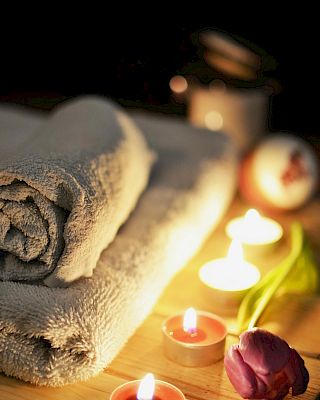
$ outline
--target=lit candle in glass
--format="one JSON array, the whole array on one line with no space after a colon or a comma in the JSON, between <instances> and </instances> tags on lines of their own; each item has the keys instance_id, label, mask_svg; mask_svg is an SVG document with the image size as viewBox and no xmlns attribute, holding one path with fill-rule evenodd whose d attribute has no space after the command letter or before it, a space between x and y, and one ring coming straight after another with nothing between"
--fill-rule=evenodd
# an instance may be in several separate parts
<instances>
[{"instance_id":1,"label":"lit candle in glass","mask_svg":"<svg viewBox=\"0 0 320 400\"><path fill-rule=\"evenodd\" d=\"M112 393L110 397L110 400L178 400L185 400L185 396L183 394L178 388L171 384L160 380L155 380L153 374L148 373L142 380L136 380L128 382L116 388Z\"/></svg>"},{"instance_id":2,"label":"lit candle in glass","mask_svg":"<svg viewBox=\"0 0 320 400\"><path fill-rule=\"evenodd\" d=\"M225 340L227 332L226 326L223 320L216 315L203 311L197 311L193 308L189 308L184 314L178 314L170 317L164 322L162 327L164 348L165 355L171 360L185 366L196 367L209 365L221 359L224 354Z\"/></svg>"},{"instance_id":3,"label":"lit candle in glass","mask_svg":"<svg viewBox=\"0 0 320 400\"><path fill-rule=\"evenodd\" d=\"M215 131L222 131L231 137L232 141L241 152L248 150L253 144L255 144L266 130L266 126L269 97L267 91L260 88L241 89L228 87L224 85L215 85L207 86L193 85L192 89L189 87L188 106L188 113L189 119L194 125L202 127Z\"/></svg>"},{"instance_id":4,"label":"lit candle in glass","mask_svg":"<svg viewBox=\"0 0 320 400\"><path fill-rule=\"evenodd\" d=\"M283 235L283 230L280 224L272 219L260 215L258 211L254 209L251 209L246 212L245 216L236 218L229 222L226 227L226 234L232 239L237 239L245 246L245 250L252 251L259 253L271 250L279 242Z\"/></svg>"},{"instance_id":5,"label":"lit candle in glass","mask_svg":"<svg viewBox=\"0 0 320 400\"><path fill-rule=\"evenodd\" d=\"M241 244L238 240L234 239L230 246L227 257L213 260L207 263L200 269L199 274L200 279L206 289L207 294L210 296L212 307L219 309L220 313L228 314L236 312L239 305L242 299L249 289L255 285L260 279L260 273L256 266L244 260L243 255L243 250Z\"/></svg>"}]
</instances>

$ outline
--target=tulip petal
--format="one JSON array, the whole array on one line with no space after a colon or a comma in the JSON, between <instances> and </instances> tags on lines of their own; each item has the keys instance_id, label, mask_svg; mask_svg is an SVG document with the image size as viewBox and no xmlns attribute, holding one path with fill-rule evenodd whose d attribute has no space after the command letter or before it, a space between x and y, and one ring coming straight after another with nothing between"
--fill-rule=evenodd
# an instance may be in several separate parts
<instances>
[{"instance_id":1,"label":"tulip petal","mask_svg":"<svg viewBox=\"0 0 320 400\"><path fill-rule=\"evenodd\" d=\"M225 368L230 381L238 393L244 398L256 398L256 393L257 385L255 375L251 368L244 362L240 353L238 349L238 345L235 345L230 347L230 348L225 356L224 361Z\"/></svg>"},{"instance_id":2,"label":"tulip petal","mask_svg":"<svg viewBox=\"0 0 320 400\"><path fill-rule=\"evenodd\" d=\"M266 384L265 379L261 379L266 377L264 375L262 378L258 375L256 375L256 381L257 385L256 394L256 398L265 398L266 393L269 389L269 386Z\"/></svg>"},{"instance_id":3,"label":"tulip petal","mask_svg":"<svg viewBox=\"0 0 320 400\"><path fill-rule=\"evenodd\" d=\"M296 379L292 386L292 396L299 395L303 393L304 393L307 388L309 381L309 374L306 368L305 367L304 361L296 351L297 350L291 349L291 352L290 363L292 367L296 377Z\"/></svg>"},{"instance_id":4,"label":"tulip petal","mask_svg":"<svg viewBox=\"0 0 320 400\"><path fill-rule=\"evenodd\" d=\"M290 348L286 342L279 337L269 332L259 328L254 328L240 335L239 350L244 361L258 374L267 375L280 371L288 363L290 355Z\"/></svg>"},{"instance_id":5,"label":"tulip petal","mask_svg":"<svg viewBox=\"0 0 320 400\"><path fill-rule=\"evenodd\" d=\"M286 397L289 392L290 386L289 384L285 384L280 388L277 389L279 390L275 390L269 394L273 393L271 395L269 395L268 399L273 400L281 400ZM274 394L274 397L273 395Z\"/></svg>"}]
</instances>

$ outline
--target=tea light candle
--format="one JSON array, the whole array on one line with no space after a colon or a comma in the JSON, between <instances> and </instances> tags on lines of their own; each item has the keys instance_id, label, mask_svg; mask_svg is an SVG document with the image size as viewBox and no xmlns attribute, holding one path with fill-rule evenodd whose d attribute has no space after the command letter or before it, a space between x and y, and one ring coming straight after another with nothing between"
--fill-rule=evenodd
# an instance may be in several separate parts
<instances>
[{"instance_id":1,"label":"tea light candle","mask_svg":"<svg viewBox=\"0 0 320 400\"><path fill-rule=\"evenodd\" d=\"M155 380L153 374L148 374L141 380L136 380L128 382L116 388L112 393L110 397L110 400L178 400L185 400L185 396L183 394L178 388L173 385L163 381L159 380Z\"/></svg>"},{"instance_id":2,"label":"tea light candle","mask_svg":"<svg viewBox=\"0 0 320 400\"><path fill-rule=\"evenodd\" d=\"M283 235L283 230L280 224L272 219L266 217L262 217L257 210L251 209L246 212L245 217L239 217L232 220L226 225L226 234L232 239L237 239L245 246L245 250L257 252L263 252L271 250L279 242Z\"/></svg>"},{"instance_id":3,"label":"tea light candle","mask_svg":"<svg viewBox=\"0 0 320 400\"><path fill-rule=\"evenodd\" d=\"M207 366L221 359L224 355L225 341L227 333L227 328L223 320L214 314L203 311L197 311L193 308L189 308L184 314L179 314L172 316L165 320L162 327L164 350L165 355L171 360L185 366L194 367Z\"/></svg>"},{"instance_id":4,"label":"tea light candle","mask_svg":"<svg viewBox=\"0 0 320 400\"><path fill-rule=\"evenodd\" d=\"M219 313L232 314L236 311L242 299L249 289L255 285L260 280L260 273L256 266L243 260L243 250L240 242L234 239L230 246L227 257L213 260L205 264L199 271L199 277L205 288L207 294L210 298L213 307L219 309Z\"/></svg>"}]
</instances>

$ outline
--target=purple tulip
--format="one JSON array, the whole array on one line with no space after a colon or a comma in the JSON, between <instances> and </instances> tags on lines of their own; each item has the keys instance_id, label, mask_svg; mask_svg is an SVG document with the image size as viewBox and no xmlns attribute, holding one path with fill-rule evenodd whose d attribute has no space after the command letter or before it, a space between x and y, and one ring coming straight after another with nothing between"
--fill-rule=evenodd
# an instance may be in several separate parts
<instances>
[{"instance_id":1,"label":"purple tulip","mask_svg":"<svg viewBox=\"0 0 320 400\"><path fill-rule=\"evenodd\" d=\"M282 400L288 393L291 386L293 396L302 394L306 390L309 380L309 375L303 360L297 352L293 349L281 338L267 331L257 328L255 328L240 335L240 340L239 344L231 346L225 356L224 363L228 377L236 390L243 398L250 399Z\"/></svg>"}]
</instances>

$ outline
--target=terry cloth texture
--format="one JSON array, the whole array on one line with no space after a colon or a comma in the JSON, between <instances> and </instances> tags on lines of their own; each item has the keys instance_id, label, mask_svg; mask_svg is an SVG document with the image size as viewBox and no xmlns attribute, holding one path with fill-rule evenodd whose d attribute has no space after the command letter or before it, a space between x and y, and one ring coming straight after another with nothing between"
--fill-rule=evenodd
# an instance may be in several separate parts
<instances>
[{"instance_id":1,"label":"terry cloth texture","mask_svg":"<svg viewBox=\"0 0 320 400\"><path fill-rule=\"evenodd\" d=\"M115 239L102 254L90 279L82 278L74 282L67 288L56 288L6 281L0 282L0 370L4 373L38 385L59 386L87 379L98 373L110 363L149 313L165 287L173 277L195 253L223 215L233 197L236 186L236 158L230 143L225 135L194 128L182 122L169 119L141 115L134 118L135 122L145 134L148 144L158 155L158 161L153 170L150 182L133 213L119 231Z\"/></svg>"},{"instance_id":2,"label":"terry cloth texture","mask_svg":"<svg viewBox=\"0 0 320 400\"><path fill-rule=\"evenodd\" d=\"M153 153L148 150L145 140L134 123L117 107L107 100L96 97L85 97L61 104L48 118L36 119L34 115L27 116L23 113L1 111L0 120L0 280L29 281L43 280L47 286L65 286L81 276L91 276L102 250L106 248L114 238L119 228L133 210L140 195L146 186L153 161ZM12 124L16 124L16 135L12 131Z\"/></svg>"}]
</instances>

